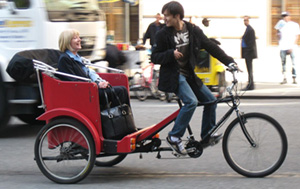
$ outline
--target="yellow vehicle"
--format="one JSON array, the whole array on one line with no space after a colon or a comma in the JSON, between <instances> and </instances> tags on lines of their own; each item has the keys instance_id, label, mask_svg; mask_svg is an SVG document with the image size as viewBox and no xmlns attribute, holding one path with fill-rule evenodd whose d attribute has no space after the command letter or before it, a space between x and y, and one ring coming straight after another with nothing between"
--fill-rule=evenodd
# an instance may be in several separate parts
<instances>
[{"instance_id":1,"label":"yellow vehicle","mask_svg":"<svg viewBox=\"0 0 300 189\"><path fill-rule=\"evenodd\" d=\"M225 95L226 87L225 73L225 69L223 65L217 59L213 57L207 52L203 50L202 49L200 54L199 52L197 59L198 63L195 68L195 72L197 76L201 79L204 84L209 87L212 92L217 92L217 93L216 97L221 98Z\"/></svg>"}]
</instances>

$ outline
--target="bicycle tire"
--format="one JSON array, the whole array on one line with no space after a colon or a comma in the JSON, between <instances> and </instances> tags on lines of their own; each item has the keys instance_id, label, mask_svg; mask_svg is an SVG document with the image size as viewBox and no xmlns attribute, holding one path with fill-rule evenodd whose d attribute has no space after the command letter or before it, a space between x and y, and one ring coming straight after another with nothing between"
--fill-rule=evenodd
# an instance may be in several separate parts
<instances>
[{"instance_id":1,"label":"bicycle tire","mask_svg":"<svg viewBox=\"0 0 300 189\"><path fill-rule=\"evenodd\" d=\"M252 147L246 138L240 126L239 117L232 121L226 130L224 135L222 149L223 147L223 153L226 160L230 167L238 173L247 177L264 177L271 174L280 168L286 157L288 148L288 144L286 135L280 124L270 116L260 113L249 113L241 116L241 117L248 132L256 144L256 146Z\"/></svg>"},{"instance_id":2,"label":"bicycle tire","mask_svg":"<svg viewBox=\"0 0 300 189\"><path fill-rule=\"evenodd\" d=\"M136 86L141 86L138 89L134 90L134 95L141 101L143 101L147 99L147 89L145 88L146 84L144 77L141 73L137 72L136 74L135 72L133 79L135 87Z\"/></svg>"},{"instance_id":3,"label":"bicycle tire","mask_svg":"<svg viewBox=\"0 0 300 189\"><path fill-rule=\"evenodd\" d=\"M39 168L44 175L51 180L57 183L66 184L70 184L78 182L85 178L91 171L94 166L96 157L95 152L95 146L94 141L89 131L82 123L70 118L61 118L50 122L38 133L34 149L35 159Z\"/></svg>"},{"instance_id":4,"label":"bicycle tire","mask_svg":"<svg viewBox=\"0 0 300 189\"><path fill-rule=\"evenodd\" d=\"M95 165L101 167L110 167L115 165L119 163L125 159L127 155L128 154L121 154L119 155L103 157L100 157L96 158Z\"/></svg>"}]
</instances>

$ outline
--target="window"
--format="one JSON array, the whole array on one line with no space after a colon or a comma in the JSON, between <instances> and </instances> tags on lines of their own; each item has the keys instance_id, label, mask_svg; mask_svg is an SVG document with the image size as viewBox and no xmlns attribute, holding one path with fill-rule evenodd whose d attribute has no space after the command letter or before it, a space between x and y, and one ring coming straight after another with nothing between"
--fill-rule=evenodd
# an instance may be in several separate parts
<instances>
[{"instance_id":1,"label":"window","mask_svg":"<svg viewBox=\"0 0 300 189\"><path fill-rule=\"evenodd\" d=\"M16 8L19 9L26 9L30 7L30 0L13 0L15 3Z\"/></svg>"},{"instance_id":2,"label":"window","mask_svg":"<svg viewBox=\"0 0 300 189\"><path fill-rule=\"evenodd\" d=\"M272 0L271 15L271 39L271 44L274 45L278 45L277 32L274 28L274 27L279 20L282 19L281 16L281 12L285 11L289 12L293 21L298 23L299 25L300 23L300 1L298 0ZM300 43L298 40L298 45L300 45Z\"/></svg>"}]
</instances>

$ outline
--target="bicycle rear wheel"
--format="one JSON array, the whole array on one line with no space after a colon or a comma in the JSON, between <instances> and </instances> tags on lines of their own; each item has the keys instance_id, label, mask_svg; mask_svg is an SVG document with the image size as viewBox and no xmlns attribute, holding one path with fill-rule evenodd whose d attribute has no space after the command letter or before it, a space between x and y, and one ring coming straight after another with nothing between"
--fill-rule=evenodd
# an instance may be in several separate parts
<instances>
[{"instance_id":1,"label":"bicycle rear wheel","mask_svg":"<svg viewBox=\"0 0 300 189\"><path fill-rule=\"evenodd\" d=\"M144 76L140 73L135 73L133 79L134 84L135 88L134 91L134 95L141 101L143 101L147 99L147 91L146 84Z\"/></svg>"},{"instance_id":2,"label":"bicycle rear wheel","mask_svg":"<svg viewBox=\"0 0 300 189\"><path fill-rule=\"evenodd\" d=\"M223 140L223 153L226 160L230 167L238 173L247 177L263 177L271 174L277 170L281 166L285 159L288 147L286 134L278 122L269 116L259 113L251 113L240 116L244 125L251 138L252 138L256 146L252 146L245 136L240 124L239 118L236 118L228 127L225 132Z\"/></svg>"}]
</instances>

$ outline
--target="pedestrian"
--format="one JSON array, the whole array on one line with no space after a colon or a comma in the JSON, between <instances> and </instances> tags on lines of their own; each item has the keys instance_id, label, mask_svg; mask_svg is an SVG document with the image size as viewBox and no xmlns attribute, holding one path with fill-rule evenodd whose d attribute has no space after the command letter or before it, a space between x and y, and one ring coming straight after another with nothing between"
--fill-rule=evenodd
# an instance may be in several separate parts
<instances>
[{"instance_id":1,"label":"pedestrian","mask_svg":"<svg viewBox=\"0 0 300 189\"><path fill-rule=\"evenodd\" d=\"M149 25L143 38L143 45L145 45L147 39L150 38L150 42L151 48L152 50L155 43L155 36L157 32L158 31L165 25L161 23L160 24L161 17L160 13L157 13L155 17L157 19Z\"/></svg>"},{"instance_id":2,"label":"pedestrian","mask_svg":"<svg viewBox=\"0 0 300 189\"><path fill-rule=\"evenodd\" d=\"M221 43L212 36L212 31L209 26L210 20L207 18L203 18L202 21L203 27L201 28L203 32L208 38L214 42L219 45L221 45Z\"/></svg>"},{"instance_id":3,"label":"pedestrian","mask_svg":"<svg viewBox=\"0 0 300 189\"><path fill-rule=\"evenodd\" d=\"M255 30L250 26L249 21L250 17L248 16L244 16L244 24L246 27L246 29L242 37L241 50L242 58L244 58L246 63L248 74L248 85L242 90L254 90L255 86L254 84L253 73L253 59L257 58L257 52L256 41Z\"/></svg>"},{"instance_id":4,"label":"pedestrian","mask_svg":"<svg viewBox=\"0 0 300 189\"><path fill-rule=\"evenodd\" d=\"M203 103L208 103L204 107L202 122L202 126L201 135L202 139L201 143L205 147L215 142L218 142L222 137L221 133L210 136L210 132L213 127L215 127L216 113L216 98L195 74L194 70L196 63L196 54L202 49L204 49L219 60L226 65L234 62L233 58L226 55L224 51L216 44L207 38L199 27L195 25L183 20L184 16L184 10L181 4L175 0L163 5L162 12L166 26L161 29L156 35L156 45L151 56L151 60L161 65L160 69L159 86L159 90L166 92L174 92L183 103L184 104L179 113L176 119L172 130L168 133L167 142L173 150L182 155L186 155L187 152L181 140L197 106L199 101Z\"/></svg>"},{"instance_id":5,"label":"pedestrian","mask_svg":"<svg viewBox=\"0 0 300 189\"><path fill-rule=\"evenodd\" d=\"M296 55L295 51L297 46L298 38L300 33L299 24L295 22L292 21L291 18L290 14L287 12L282 12L281 16L285 22L279 21L274 28L280 32L279 46L280 50L280 55L282 64L282 68L283 80L280 84L285 84L287 83L286 74L286 56L290 54L292 65L292 72L293 84L297 84L296 79L296 66L295 61Z\"/></svg>"}]
</instances>

